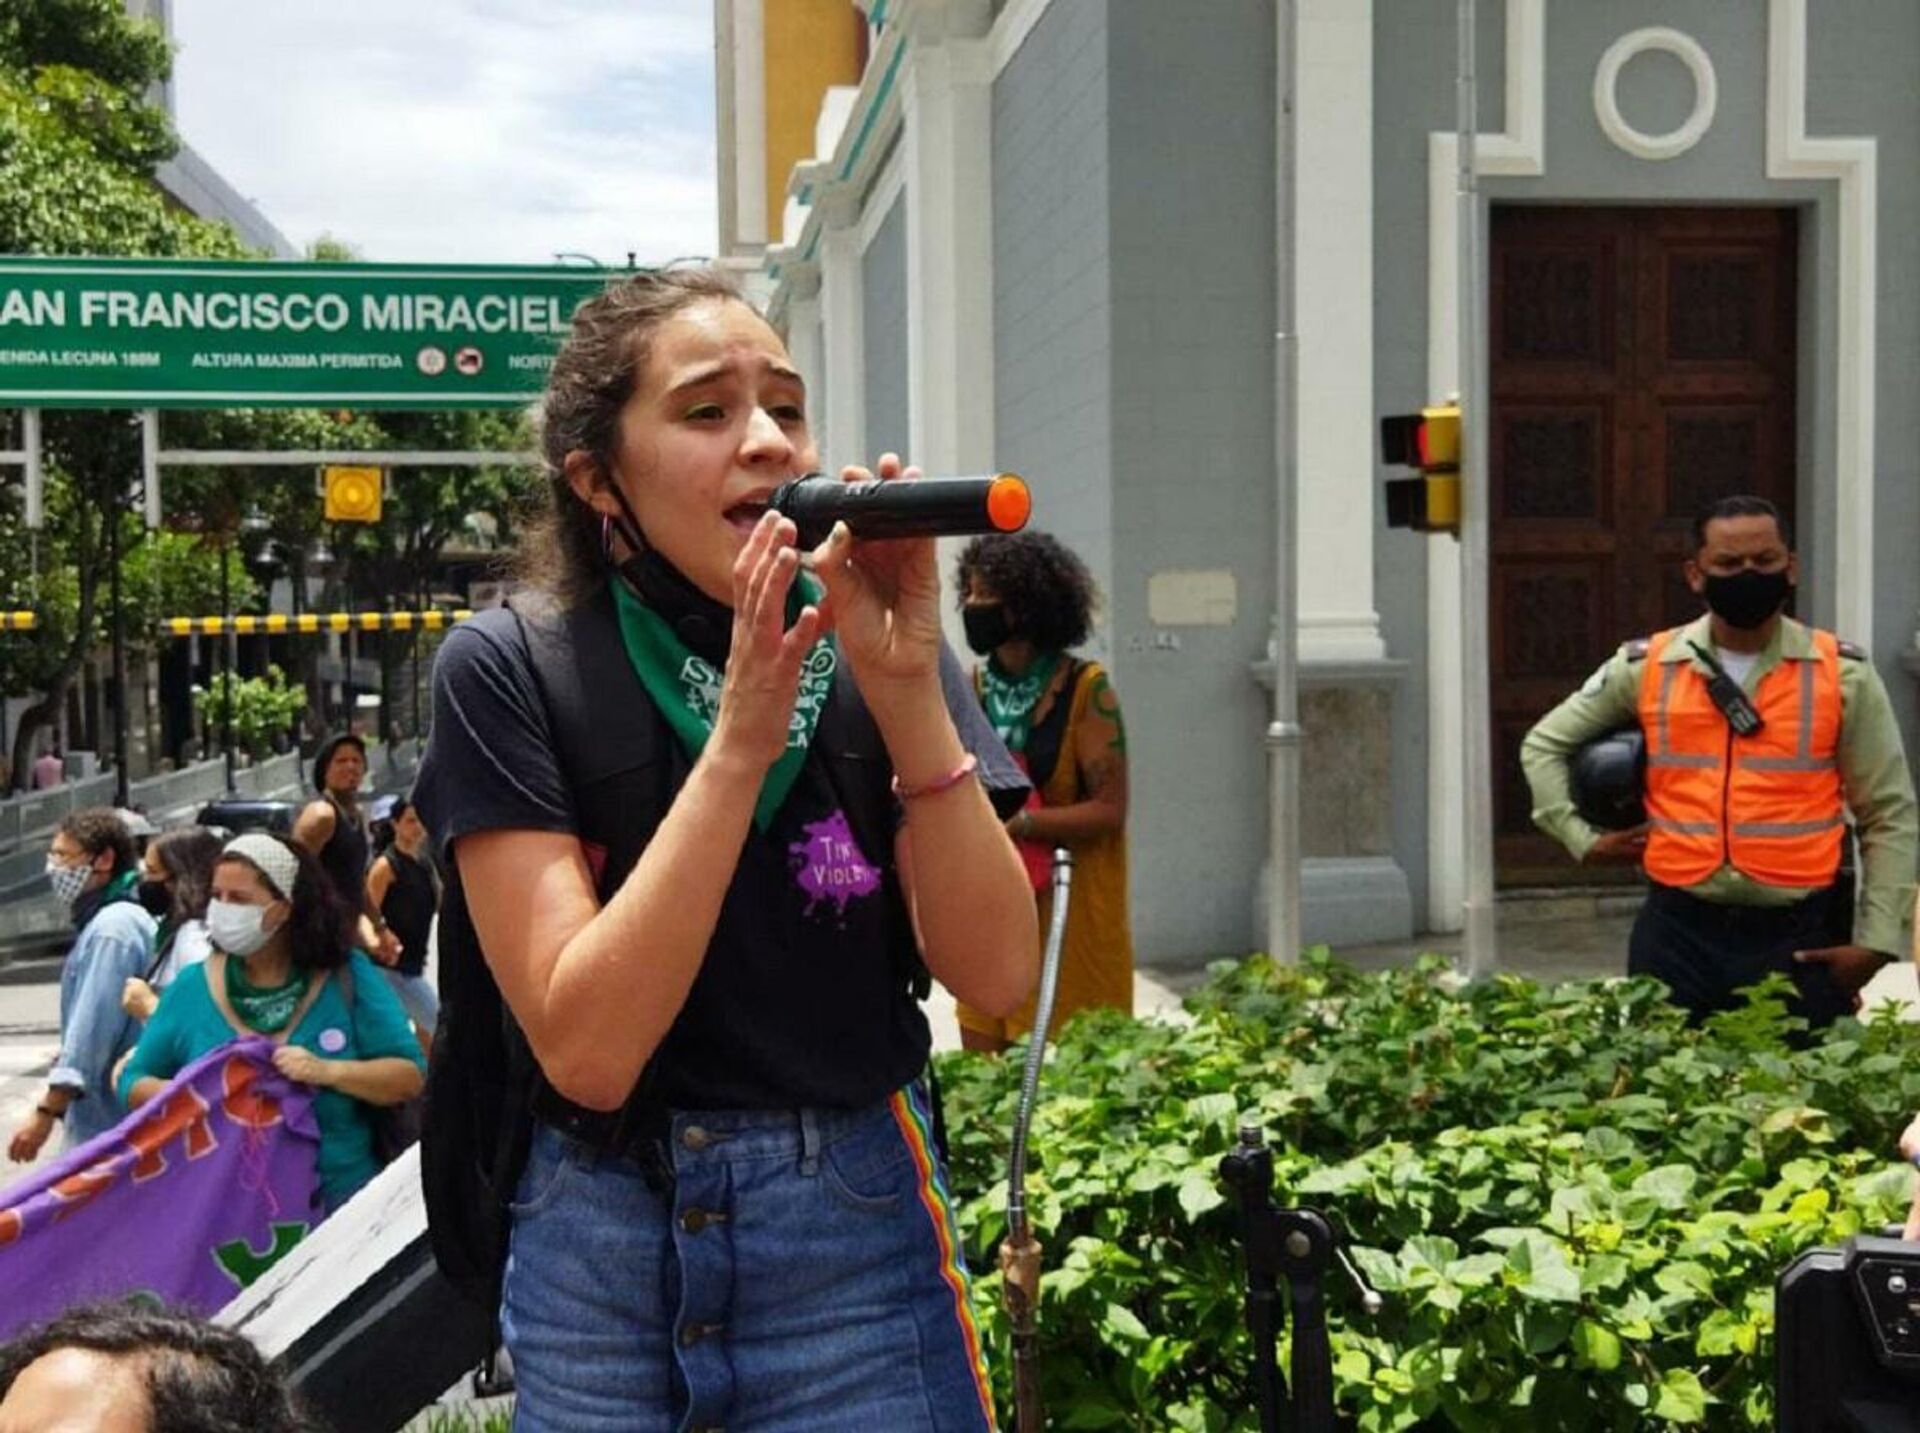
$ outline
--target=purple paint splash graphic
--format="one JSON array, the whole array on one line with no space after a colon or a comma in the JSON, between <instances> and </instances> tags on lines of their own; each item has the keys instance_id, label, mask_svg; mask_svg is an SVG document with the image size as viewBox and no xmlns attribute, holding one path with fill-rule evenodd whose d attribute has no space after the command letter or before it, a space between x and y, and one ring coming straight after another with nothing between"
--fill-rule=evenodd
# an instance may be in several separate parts
<instances>
[{"instance_id":1,"label":"purple paint splash graphic","mask_svg":"<svg viewBox=\"0 0 1920 1433\"><path fill-rule=\"evenodd\" d=\"M881 883L880 871L868 860L855 841L844 813L837 811L828 818L803 826L806 839L789 846L790 859L798 886L810 897L805 913L811 915L818 906L829 900L835 903L839 915L844 917L850 902L878 891Z\"/></svg>"}]
</instances>

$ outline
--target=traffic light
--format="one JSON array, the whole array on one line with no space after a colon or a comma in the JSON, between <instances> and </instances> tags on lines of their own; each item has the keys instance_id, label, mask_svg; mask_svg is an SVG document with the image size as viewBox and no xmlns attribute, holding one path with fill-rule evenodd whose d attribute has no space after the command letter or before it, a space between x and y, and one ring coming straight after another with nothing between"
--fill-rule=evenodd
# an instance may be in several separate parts
<instances>
[{"instance_id":1,"label":"traffic light","mask_svg":"<svg viewBox=\"0 0 1920 1433\"><path fill-rule=\"evenodd\" d=\"M1458 533L1460 522L1461 413L1457 402L1424 408L1417 414L1388 416L1381 419L1382 460L1389 466L1418 469L1420 476L1390 479L1386 482L1387 526L1419 531Z\"/></svg>"},{"instance_id":2,"label":"traffic light","mask_svg":"<svg viewBox=\"0 0 1920 1433\"><path fill-rule=\"evenodd\" d=\"M381 517L383 490L383 470L377 467L349 466L327 466L323 470L324 516L327 521L377 523Z\"/></svg>"}]
</instances>

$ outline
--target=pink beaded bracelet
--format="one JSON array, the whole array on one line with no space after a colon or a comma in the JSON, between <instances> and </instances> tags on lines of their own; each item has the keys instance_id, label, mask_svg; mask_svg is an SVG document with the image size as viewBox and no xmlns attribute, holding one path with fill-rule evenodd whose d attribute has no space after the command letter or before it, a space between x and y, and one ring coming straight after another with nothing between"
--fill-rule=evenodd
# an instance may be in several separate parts
<instances>
[{"instance_id":1,"label":"pink beaded bracelet","mask_svg":"<svg viewBox=\"0 0 1920 1433\"><path fill-rule=\"evenodd\" d=\"M902 785L897 775L892 779L892 790L897 799L905 801L939 794L956 786L976 772L978 764L976 756L969 752L952 771L926 784L915 787L906 787Z\"/></svg>"}]
</instances>

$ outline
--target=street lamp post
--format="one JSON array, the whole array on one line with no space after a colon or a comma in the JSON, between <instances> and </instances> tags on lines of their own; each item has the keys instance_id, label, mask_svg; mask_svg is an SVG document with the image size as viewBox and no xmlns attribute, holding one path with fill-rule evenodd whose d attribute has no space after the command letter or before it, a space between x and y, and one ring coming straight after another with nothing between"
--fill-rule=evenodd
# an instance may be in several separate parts
<instances>
[{"instance_id":1,"label":"street lamp post","mask_svg":"<svg viewBox=\"0 0 1920 1433\"><path fill-rule=\"evenodd\" d=\"M223 691L222 713L225 792L229 797L237 792L233 722L235 699L235 658L230 585L230 533L223 531L220 546L220 582L222 623L221 656Z\"/></svg>"},{"instance_id":2,"label":"street lamp post","mask_svg":"<svg viewBox=\"0 0 1920 1433\"><path fill-rule=\"evenodd\" d=\"M110 574L111 641L113 683L115 804L124 809L130 805L129 758L127 732L128 714L126 661L120 541L120 508L116 505L105 515Z\"/></svg>"}]
</instances>

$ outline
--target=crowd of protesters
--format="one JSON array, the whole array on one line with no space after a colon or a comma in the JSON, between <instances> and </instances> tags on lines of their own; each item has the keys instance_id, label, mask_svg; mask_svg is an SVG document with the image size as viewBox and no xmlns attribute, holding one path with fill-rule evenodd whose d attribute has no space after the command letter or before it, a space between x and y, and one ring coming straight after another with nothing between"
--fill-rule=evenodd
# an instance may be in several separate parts
<instances>
[{"instance_id":1,"label":"crowd of protesters","mask_svg":"<svg viewBox=\"0 0 1920 1433\"><path fill-rule=\"evenodd\" d=\"M156 834L141 848L123 813L105 807L76 811L62 820L49 845L46 874L54 895L69 911L75 935L63 966L60 990L60 1045L34 1108L12 1133L7 1153L16 1164L36 1161L58 1127L69 1150L108 1132L196 1058L229 1041L263 1034L278 1044L273 1063L284 1076L313 1087L321 1193L328 1212L353 1195L394 1151L394 1132L411 1126L385 1113L417 1097L439 1003L426 969L440 890L418 814L404 798L394 803L390 821L374 822L358 791L368 769L363 741L350 734L325 743L313 768L317 797L301 812L292 836L188 827Z\"/></svg>"}]
</instances>

